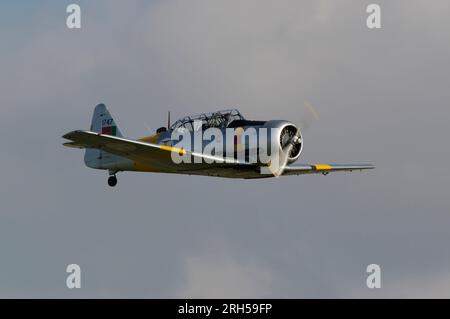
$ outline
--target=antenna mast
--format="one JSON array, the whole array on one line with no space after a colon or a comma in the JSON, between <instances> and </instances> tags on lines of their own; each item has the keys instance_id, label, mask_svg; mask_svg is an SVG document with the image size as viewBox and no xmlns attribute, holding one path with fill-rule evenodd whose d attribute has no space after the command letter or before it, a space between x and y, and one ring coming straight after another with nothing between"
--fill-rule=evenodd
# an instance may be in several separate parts
<instances>
[{"instance_id":1,"label":"antenna mast","mask_svg":"<svg viewBox=\"0 0 450 319\"><path fill-rule=\"evenodd\" d=\"M170 111L168 111L168 123L167 128L169 131L170 127Z\"/></svg>"}]
</instances>

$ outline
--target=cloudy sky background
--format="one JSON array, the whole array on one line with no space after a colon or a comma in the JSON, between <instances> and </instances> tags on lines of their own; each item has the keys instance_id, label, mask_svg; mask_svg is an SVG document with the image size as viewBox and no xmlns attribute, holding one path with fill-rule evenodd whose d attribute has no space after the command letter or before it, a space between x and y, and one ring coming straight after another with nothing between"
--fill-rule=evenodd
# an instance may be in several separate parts
<instances>
[{"instance_id":1,"label":"cloudy sky background","mask_svg":"<svg viewBox=\"0 0 450 319\"><path fill-rule=\"evenodd\" d=\"M139 297L293 297L450 297L450 204L448 185L450 176L448 134L450 89L450 3L446 0L376 1L382 8L382 30L370 30L365 26L367 1L352 0L232 1L79 1L82 11L82 30L68 30L65 23L67 1L2 1L0 5L0 179L0 297ZM378 169L361 173L292 177L254 181L122 172L115 190L106 186L107 173L84 168L82 152L61 147L63 134L70 130L88 128L94 105L105 102L125 135L134 138L150 134L165 123L168 109L176 116L237 106L246 117L256 119L287 119L301 124L309 115L304 105L307 100L321 116L304 132L305 146L301 162L373 162ZM366 265L377 262L382 268L382 289L370 290L366 287ZM82 289L70 290L65 286L67 264L78 263L82 270Z\"/></svg>"}]
</instances>

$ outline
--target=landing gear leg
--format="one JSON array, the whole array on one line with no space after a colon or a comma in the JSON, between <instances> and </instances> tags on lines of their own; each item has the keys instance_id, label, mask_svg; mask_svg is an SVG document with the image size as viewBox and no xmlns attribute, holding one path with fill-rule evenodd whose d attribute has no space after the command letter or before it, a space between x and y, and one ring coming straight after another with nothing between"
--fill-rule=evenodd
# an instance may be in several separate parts
<instances>
[{"instance_id":1,"label":"landing gear leg","mask_svg":"<svg viewBox=\"0 0 450 319\"><path fill-rule=\"evenodd\" d=\"M111 187L113 187L117 185L117 178L115 174L111 175L108 179L108 185Z\"/></svg>"}]
</instances>

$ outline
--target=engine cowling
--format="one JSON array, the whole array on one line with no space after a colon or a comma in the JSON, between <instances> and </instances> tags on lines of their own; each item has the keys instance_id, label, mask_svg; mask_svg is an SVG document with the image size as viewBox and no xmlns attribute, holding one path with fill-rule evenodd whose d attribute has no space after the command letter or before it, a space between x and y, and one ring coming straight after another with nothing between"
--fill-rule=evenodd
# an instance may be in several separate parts
<instances>
[{"instance_id":1,"label":"engine cowling","mask_svg":"<svg viewBox=\"0 0 450 319\"><path fill-rule=\"evenodd\" d=\"M269 152L273 154L272 145L276 145L277 149L275 151L289 152L289 154L285 154L288 158L287 163L289 164L296 161L299 157L302 151L303 147L303 138L300 131L297 126L292 123L288 121L282 120L273 120L265 123L263 127L267 128L269 139L268 137L267 143L268 141L267 149L271 151ZM290 143L291 147L287 147Z\"/></svg>"}]
</instances>

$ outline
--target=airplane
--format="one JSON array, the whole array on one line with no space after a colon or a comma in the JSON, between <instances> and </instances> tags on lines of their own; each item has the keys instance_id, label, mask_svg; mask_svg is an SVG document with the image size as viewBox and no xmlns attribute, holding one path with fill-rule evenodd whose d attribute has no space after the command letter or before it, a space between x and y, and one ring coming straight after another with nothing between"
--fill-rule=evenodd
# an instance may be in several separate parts
<instances>
[{"instance_id":1,"label":"airplane","mask_svg":"<svg viewBox=\"0 0 450 319\"><path fill-rule=\"evenodd\" d=\"M167 127L160 127L155 134L135 140L124 138L117 124L104 104L98 104L94 110L90 130L76 130L65 134L63 138L71 141L62 144L67 147L85 149L84 162L86 166L95 169L105 170L109 171L108 185L114 187L117 183L116 173L127 171L197 175L231 178L254 179L291 175L318 174L326 175L331 172L374 169L375 165L368 164L292 164L299 158L303 148L303 137L296 125L287 120L272 120L266 121L248 120L236 109L223 110L184 117L170 125L170 111ZM199 128L199 124L202 129L214 128L223 131L229 129L245 131L250 128L268 128L271 133L268 138L270 143L279 147L281 165L272 165L271 160L263 162L259 159L259 152L262 148L258 146L257 158L250 161L248 153L250 145L246 144L247 140L236 142L236 136L232 141L234 150L239 146L247 151L245 158L237 158L235 151L232 156L214 155L206 155L193 149L189 149L177 147L178 140L172 139L173 133L180 132L193 132ZM195 160L190 162L174 163L172 152ZM269 173L261 173L265 168Z\"/></svg>"}]
</instances>

